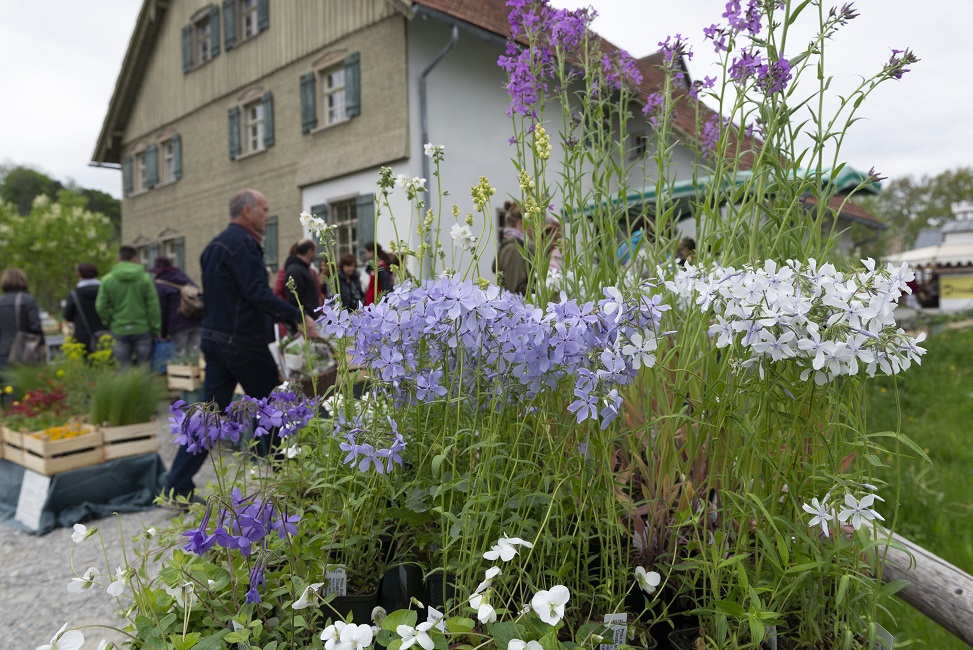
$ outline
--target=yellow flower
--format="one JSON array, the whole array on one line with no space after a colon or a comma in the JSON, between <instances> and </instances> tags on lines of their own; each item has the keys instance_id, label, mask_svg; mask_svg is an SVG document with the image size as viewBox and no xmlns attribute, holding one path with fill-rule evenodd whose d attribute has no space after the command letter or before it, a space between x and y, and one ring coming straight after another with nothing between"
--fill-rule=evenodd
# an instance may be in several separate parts
<instances>
[{"instance_id":1,"label":"yellow flower","mask_svg":"<svg viewBox=\"0 0 973 650\"><path fill-rule=\"evenodd\" d=\"M887 391L888 390L884 387L883 387L880 389L882 393L886 393Z\"/></svg>"},{"instance_id":2,"label":"yellow flower","mask_svg":"<svg viewBox=\"0 0 973 650\"><path fill-rule=\"evenodd\" d=\"M55 374L57 375L55 376L62 379L65 375L65 371L62 369L58 369Z\"/></svg>"},{"instance_id":3,"label":"yellow flower","mask_svg":"<svg viewBox=\"0 0 973 650\"><path fill-rule=\"evenodd\" d=\"M13 387L9 385L8 385L4 388L4 392L7 394L11 394L13 391Z\"/></svg>"}]
</instances>

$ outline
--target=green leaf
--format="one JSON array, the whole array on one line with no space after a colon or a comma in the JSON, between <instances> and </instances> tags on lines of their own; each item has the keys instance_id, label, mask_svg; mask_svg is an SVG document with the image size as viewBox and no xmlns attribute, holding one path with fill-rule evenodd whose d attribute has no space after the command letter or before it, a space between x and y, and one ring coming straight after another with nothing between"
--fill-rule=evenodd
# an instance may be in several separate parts
<instances>
[{"instance_id":1,"label":"green leaf","mask_svg":"<svg viewBox=\"0 0 973 650\"><path fill-rule=\"evenodd\" d=\"M169 635L170 642L175 650L189 650L194 647L202 635L199 633L187 633L184 638L181 634L177 634Z\"/></svg>"},{"instance_id":2,"label":"green leaf","mask_svg":"<svg viewBox=\"0 0 973 650\"><path fill-rule=\"evenodd\" d=\"M735 602L726 600L718 600L714 602L715 607L720 611L736 619L742 619L747 616L747 612L742 606Z\"/></svg>"},{"instance_id":3,"label":"green leaf","mask_svg":"<svg viewBox=\"0 0 973 650\"><path fill-rule=\"evenodd\" d=\"M494 624L490 627L490 631L494 638L494 641L497 648L505 649L511 640L521 638L523 633L521 629L514 621L502 621Z\"/></svg>"},{"instance_id":4,"label":"green leaf","mask_svg":"<svg viewBox=\"0 0 973 650\"><path fill-rule=\"evenodd\" d=\"M444 622L447 631L451 634L462 634L475 628L475 622L471 619L467 617L451 617Z\"/></svg>"},{"instance_id":5,"label":"green leaf","mask_svg":"<svg viewBox=\"0 0 973 650\"><path fill-rule=\"evenodd\" d=\"M218 632L207 636L200 639L198 643L194 646L192 650L221 650L224 646L224 639L230 632L226 630L222 630Z\"/></svg>"},{"instance_id":6,"label":"green leaf","mask_svg":"<svg viewBox=\"0 0 973 650\"><path fill-rule=\"evenodd\" d=\"M401 609L393 612L388 615L383 622L382 627L386 630L393 631L400 625L406 625L412 627L416 626L418 614L413 610Z\"/></svg>"}]
</instances>

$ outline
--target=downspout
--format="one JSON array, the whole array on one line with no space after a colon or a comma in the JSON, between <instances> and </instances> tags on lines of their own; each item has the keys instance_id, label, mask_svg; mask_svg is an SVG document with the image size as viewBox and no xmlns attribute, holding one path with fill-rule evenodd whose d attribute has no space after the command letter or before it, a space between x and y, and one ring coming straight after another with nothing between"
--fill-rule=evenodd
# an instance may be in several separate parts
<instances>
[{"instance_id":1,"label":"downspout","mask_svg":"<svg viewBox=\"0 0 973 650\"><path fill-rule=\"evenodd\" d=\"M419 79L419 95L422 145L430 142L429 137L428 105L427 88L427 77L440 62L457 44L459 32L458 26L454 24L451 29L451 35L450 40L421 73ZM430 157L422 155L422 177L427 179L424 195L425 208L428 210L431 206L431 202ZM431 270L431 262L426 263L430 265L426 270ZM426 243L431 243L427 234ZM419 215L421 220L424 215Z\"/></svg>"}]
</instances>

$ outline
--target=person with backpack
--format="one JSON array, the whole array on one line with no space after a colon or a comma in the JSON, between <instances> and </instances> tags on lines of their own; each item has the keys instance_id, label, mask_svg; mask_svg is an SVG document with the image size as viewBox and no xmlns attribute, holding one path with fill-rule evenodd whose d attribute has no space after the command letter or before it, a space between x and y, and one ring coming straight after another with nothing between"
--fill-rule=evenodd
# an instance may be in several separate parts
<instances>
[{"instance_id":1,"label":"person with backpack","mask_svg":"<svg viewBox=\"0 0 973 650\"><path fill-rule=\"evenodd\" d=\"M198 290L198 285L182 271L173 265L169 257L160 256L156 258L150 273L155 276L155 285L159 300L162 320L160 338L173 341L173 352L175 356L182 357L198 352L202 328L202 313L193 313L192 305L187 305L183 293L189 288Z\"/></svg>"}]
</instances>

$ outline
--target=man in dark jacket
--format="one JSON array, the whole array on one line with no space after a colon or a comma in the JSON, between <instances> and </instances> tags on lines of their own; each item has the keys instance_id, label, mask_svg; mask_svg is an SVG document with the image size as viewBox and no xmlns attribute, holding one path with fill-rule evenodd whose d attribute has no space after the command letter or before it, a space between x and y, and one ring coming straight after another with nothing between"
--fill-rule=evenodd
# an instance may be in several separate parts
<instances>
[{"instance_id":1,"label":"man in dark jacket","mask_svg":"<svg viewBox=\"0 0 973 650\"><path fill-rule=\"evenodd\" d=\"M303 321L311 337L316 333L314 319L274 295L269 285L261 243L269 217L267 198L257 190L241 190L230 201L230 225L207 245L200 258L205 301L201 347L206 363L203 402L214 401L221 411L229 405L235 386L239 383L247 395L259 399L267 397L278 384L278 368L267 346L274 340L274 321L280 321L295 325ZM192 478L206 459L206 450L194 455L184 446L180 447L169 473L165 495L191 496L195 487ZM276 447L276 440L260 439L259 453L266 454Z\"/></svg>"},{"instance_id":2,"label":"man in dark jacket","mask_svg":"<svg viewBox=\"0 0 973 650\"><path fill-rule=\"evenodd\" d=\"M319 292L318 283L310 267L317 255L317 247L314 241L308 240L301 240L296 247L295 255L288 258L285 263L285 287L284 291L286 300L289 304L302 309L305 314L313 314L319 305ZM294 281L295 292L286 286L292 277Z\"/></svg>"},{"instance_id":3,"label":"man in dark jacket","mask_svg":"<svg viewBox=\"0 0 973 650\"><path fill-rule=\"evenodd\" d=\"M75 288L69 292L64 304L63 311L64 320L74 323L73 338L85 347L89 354L97 350L100 336L109 333L97 313L95 304L100 285L97 266L89 262L83 262L78 264L76 271L78 282Z\"/></svg>"}]
</instances>

